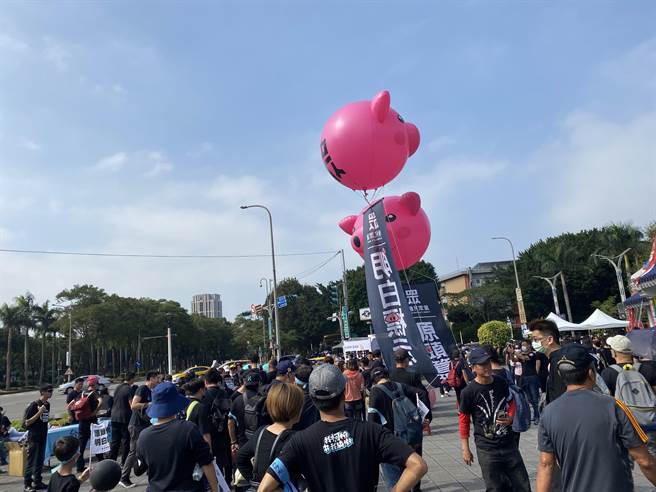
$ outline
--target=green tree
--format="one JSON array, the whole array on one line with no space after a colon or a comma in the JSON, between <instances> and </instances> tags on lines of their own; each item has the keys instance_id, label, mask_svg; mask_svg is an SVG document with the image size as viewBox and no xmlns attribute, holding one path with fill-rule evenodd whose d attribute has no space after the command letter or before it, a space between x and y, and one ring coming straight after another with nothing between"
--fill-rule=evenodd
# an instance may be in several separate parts
<instances>
[{"instance_id":1,"label":"green tree","mask_svg":"<svg viewBox=\"0 0 656 492\"><path fill-rule=\"evenodd\" d=\"M12 346L13 330L19 330L23 319L20 307L16 305L11 306L5 303L0 308L0 320L2 322L7 335L6 371L5 378L5 387L8 391L11 385L12 363Z\"/></svg>"},{"instance_id":2,"label":"green tree","mask_svg":"<svg viewBox=\"0 0 656 492\"><path fill-rule=\"evenodd\" d=\"M481 325L478 330L478 339L481 344L489 344L497 348L503 347L511 338L508 326L505 322L496 320L494 321L489 321Z\"/></svg>"},{"instance_id":3,"label":"green tree","mask_svg":"<svg viewBox=\"0 0 656 492\"><path fill-rule=\"evenodd\" d=\"M21 315L21 319L20 323L24 328L25 332L24 337L24 382L25 386L29 386L29 376L30 372L29 359L29 331L34 328L34 310L35 302L34 297L29 291L27 293L16 298L16 303L19 308Z\"/></svg>"},{"instance_id":4,"label":"green tree","mask_svg":"<svg viewBox=\"0 0 656 492\"><path fill-rule=\"evenodd\" d=\"M47 301L41 305L35 304L34 309L34 319L36 324L37 332L41 339L41 351L39 377L39 384L42 384L44 379L45 363L45 357L46 339L47 335L52 334L52 330L57 316L57 311L49 307L49 301ZM52 379L54 382L54 359L55 349L53 336L52 359Z\"/></svg>"}]
</instances>

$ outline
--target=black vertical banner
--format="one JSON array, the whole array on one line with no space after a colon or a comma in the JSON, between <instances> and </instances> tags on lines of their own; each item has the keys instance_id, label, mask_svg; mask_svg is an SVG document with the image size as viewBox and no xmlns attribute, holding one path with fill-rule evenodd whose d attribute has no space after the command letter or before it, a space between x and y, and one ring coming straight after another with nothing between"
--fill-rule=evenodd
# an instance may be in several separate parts
<instances>
[{"instance_id":1,"label":"black vertical banner","mask_svg":"<svg viewBox=\"0 0 656 492\"><path fill-rule=\"evenodd\" d=\"M372 325L387 367L394 368L393 352L397 349L403 348L409 351L411 356L411 367L415 372L422 373L431 383L438 379L433 362L426 349L412 315L392 255L386 226L383 200L382 199L369 207L363 214L365 275Z\"/></svg>"},{"instance_id":2,"label":"black vertical banner","mask_svg":"<svg viewBox=\"0 0 656 492\"><path fill-rule=\"evenodd\" d=\"M432 282L422 282L420 283L403 284L406 299L418 330L419 334L431 360L433 367L441 379L445 379L448 374L450 361L449 356L449 351L456 343L451 330L448 326L444 317L436 284Z\"/></svg>"}]
</instances>

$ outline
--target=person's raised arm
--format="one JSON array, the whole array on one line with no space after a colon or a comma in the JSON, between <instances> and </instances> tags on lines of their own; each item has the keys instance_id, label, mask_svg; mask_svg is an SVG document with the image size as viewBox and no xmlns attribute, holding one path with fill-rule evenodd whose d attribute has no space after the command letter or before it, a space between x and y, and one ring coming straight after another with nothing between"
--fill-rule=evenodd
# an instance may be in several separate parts
<instances>
[{"instance_id":1,"label":"person's raised arm","mask_svg":"<svg viewBox=\"0 0 656 492\"><path fill-rule=\"evenodd\" d=\"M628 450L631 457L640 467L643 474L652 484L656 486L656 462L653 456L648 451L645 445L634 448Z\"/></svg>"},{"instance_id":2,"label":"person's raised arm","mask_svg":"<svg viewBox=\"0 0 656 492\"><path fill-rule=\"evenodd\" d=\"M556 461L553 453L545 452L541 452L537 472L537 492L549 492L551 489L552 476Z\"/></svg>"},{"instance_id":3,"label":"person's raised arm","mask_svg":"<svg viewBox=\"0 0 656 492\"><path fill-rule=\"evenodd\" d=\"M426 463L419 454L413 453L406 459L405 467L401 476L395 486L393 487L392 492L409 492L421 479L427 472L428 468Z\"/></svg>"},{"instance_id":4,"label":"person's raised arm","mask_svg":"<svg viewBox=\"0 0 656 492\"><path fill-rule=\"evenodd\" d=\"M281 489L280 485L276 479L268 472L264 476L256 492L273 492Z\"/></svg>"},{"instance_id":5,"label":"person's raised arm","mask_svg":"<svg viewBox=\"0 0 656 492\"><path fill-rule=\"evenodd\" d=\"M133 410L140 410L146 407L148 403L142 403L142 399L140 395L139 394L135 394L129 407Z\"/></svg>"}]
</instances>

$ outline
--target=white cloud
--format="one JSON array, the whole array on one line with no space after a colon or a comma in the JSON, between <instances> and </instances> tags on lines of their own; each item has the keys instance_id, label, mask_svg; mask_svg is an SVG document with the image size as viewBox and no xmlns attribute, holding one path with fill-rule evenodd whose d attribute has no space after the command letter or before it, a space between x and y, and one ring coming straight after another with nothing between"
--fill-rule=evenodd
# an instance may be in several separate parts
<instances>
[{"instance_id":1,"label":"white cloud","mask_svg":"<svg viewBox=\"0 0 656 492\"><path fill-rule=\"evenodd\" d=\"M41 147L39 144L32 140L27 138L24 138L21 143L21 146L31 151L37 151L41 149Z\"/></svg>"},{"instance_id":2,"label":"white cloud","mask_svg":"<svg viewBox=\"0 0 656 492\"><path fill-rule=\"evenodd\" d=\"M64 71L69 67L72 57L72 53L61 43L47 36L43 38L44 46L44 55L45 59L54 65L59 71Z\"/></svg>"},{"instance_id":3,"label":"white cloud","mask_svg":"<svg viewBox=\"0 0 656 492\"><path fill-rule=\"evenodd\" d=\"M150 178L156 177L164 173L169 172L173 169L173 165L168 162L156 162L144 175Z\"/></svg>"},{"instance_id":4,"label":"white cloud","mask_svg":"<svg viewBox=\"0 0 656 492\"><path fill-rule=\"evenodd\" d=\"M118 95L122 95L126 94L126 90L125 89L121 84L116 83L112 85L112 89L114 93Z\"/></svg>"},{"instance_id":5,"label":"white cloud","mask_svg":"<svg viewBox=\"0 0 656 492\"><path fill-rule=\"evenodd\" d=\"M628 121L614 121L588 113L574 112L567 118L559 146L551 153L545 153L549 163L544 170L558 178L547 182L550 199L549 219L556 225L570 229L600 225L613 221L633 221L641 225L653 220L656 215L652 190L656 177L656 110L636 116Z\"/></svg>"},{"instance_id":6,"label":"white cloud","mask_svg":"<svg viewBox=\"0 0 656 492\"><path fill-rule=\"evenodd\" d=\"M0 50L4 50L16 53L23 53L29 50L29 45L22 40L10 35L6 33L0 33Z\"/></svg>"},{"instance_id":7,"label":"white cloud","mask_svg":"<svg viewBox=\"0 0 656 492\"><path fill-rule=\"evenodd\" d=\"M233 205L261 201L265 194L264 191L270 185L259 178L254 176L246 175L234 177L222 175L214 180L206 194L207 197L213 200ZM270 202L271 197L267 198Z\"/></svg>"},{"instance_id":8,"label":"white cloud","mask_svg":"<svg viewBox=\"0 0 656 492\"><path fill-rule=\"evenodd\" d=\"M440 151L449 146L455 144L455 139L448 136L440 136L428 142L427 147L430 152L436 152Z\"/></svg>"},{"instance_id":9,"label":"white cloud","mask_svg":"<svg viewBox=\"0 0 656 492\"><path fill-rule=\"evenodd\" d=\"M123 152L119 152L100 159L93 167L94 169L102 171L107 171L114 172L119 170L123 168L127 162L128 158L127 153Z\"/></svg>"}]
</instances>

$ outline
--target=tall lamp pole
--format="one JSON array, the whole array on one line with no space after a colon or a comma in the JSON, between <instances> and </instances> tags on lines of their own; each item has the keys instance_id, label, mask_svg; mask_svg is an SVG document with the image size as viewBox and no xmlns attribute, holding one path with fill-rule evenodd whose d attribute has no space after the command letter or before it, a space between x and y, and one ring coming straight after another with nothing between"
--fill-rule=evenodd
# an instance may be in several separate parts
<instances>
[{"instance_id":1,"label":"tall lamp pole","mask_svg":"<svg viewBox=\"0 0 656 492\"><path fill-rule=\"evenodd\" d=\"M613 257L609 257L597 254L594 254L590 256L601 258L608 261L612 265L615 270L619 288L620 296L622 303L626 300L626 295L623 278L622 270L620 266L622 258L632 249L628 248L619 254Z\"/></svg>"},{"instance_id":2,"label":"tall lamp pole","mask_svg":"<svg viewBox=\"0 0 656 492\"><path fill-rule=\"evenodd\" d=\"M270 343L272 341L271 318L271 305L269 301L270 289L271 280L264 277L260 279L260 289L262 286L263 281L264 283L266 294L266 308L268 315L267 323L268 327L268 333ZM266 347L266 333L263 339Z\"/></svg>"},{"instance_id":3,"label":"tall lamp pole","mask_svg":"<svg viewBox=\"0 0 656 492\"><path fill-rule=\"evenodd\" d=\"M554 304L556 313L560 317L561 315L558 298L557 291L556 283L558 278L561 274L561 272L557 272L553 277L534 276L534 278L538 278L543 280L547 282L551 287Z\"/></svg>"},{"instance_id":4,"label":"tall lamp pole","mask_svg":"<svg viewBox=\"0 0 656 492\"><path fill-rule=\"evenodd\" d=\"M275 261L274 238L273 233L272 216L270 210L265 206L257 204L251 205L242 205L240 209L257 208L264 209L268 214L270 229L271 250L273 279L273 287L275 326L275 350L276 356L279 360L282 355L280 342L279 323L279 317L277 301L277 283Z\"/></svg>"},{"instance_id":5,"label":"tall lamp pole","mask_svg":"<svg viewBox=\"0 0 656 492\"><path fill-rule=\"evenodd\" d=\"M522 326L522 333L524 333L527 328L527 322L522 293L519 281L518 272L516 264L516 259L514 246L512 242L509 238L505 237L493 237L492 240L504 240L508 242L511 248L512 255L513 261L513 265L516 282L516 295L521 326Z\"/></svg>"},{"instance_id":6,"label":"tall lamp pole","mask_svg":"<svg viewBox=\"0 0 656 492\"><path fill-rule=\"evenodd\" d=\"M72 305L66 306L59 304L52 305L61 309L61 310L68 309L69 323L68 349L66 357L66 365L68 369L72 369ZM68 383L71 379L70 373L68 376Z\"/></svg>"}]
</instances>

